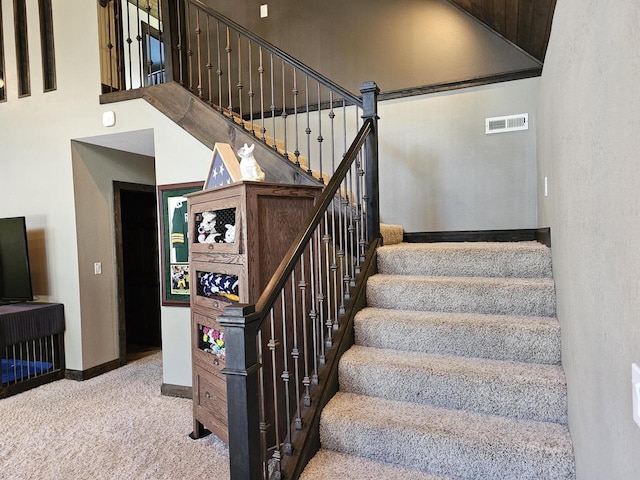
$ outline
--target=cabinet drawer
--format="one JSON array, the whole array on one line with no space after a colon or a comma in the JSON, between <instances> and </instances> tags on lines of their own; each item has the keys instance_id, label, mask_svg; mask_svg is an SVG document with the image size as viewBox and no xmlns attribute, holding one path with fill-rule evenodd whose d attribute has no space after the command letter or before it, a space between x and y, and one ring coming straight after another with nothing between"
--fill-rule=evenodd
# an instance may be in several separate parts
<instances>
[{"instance_id":1,"label":"cabinet drawer","mask_svg":"<svg viewBox=\"0 0 640 480\"><path fill-rule=\"evenodd\" d=\"M207 372L200 368L194 365L194 389L197 393L194 399L194 411L198 420L206 427L222 440L228 443L228 420L227 407L226 380L223 374L218 372Z\"/></svg>"},{"instance_id":2,"label":"cabinet drawer","mask_svg":"<svg viewBox=\"0 0 640 480\"><path fill-rule=\"evenodd\" d=\"M192 284L191 297L193 306L208 309L213 309L217 312L221 312L225 307L242 300L245 301L246 295L246 281L243 267L239 265L214 263L196 262L192 262L192 268L193 272L191 272Z\"/></svg>"},{"instance_id":3,"label":"cabinet drawer","mask_svg":"<svg viewBox=\"0 0 640 480\"><path fill-rule=\"evenodd\" d=\"M240 196L226 198L193 204L190 204L189 229L190 252L199 253L226 253L237 254L242 253L242 236L241 227L242 223L240 203Z\"/></svg>"},{"instance_id":4,"label":"cabinet drawer","mask_svg":"<svg viewBox=\"0 0 640 480\"><path fill-rule=\"evenodd\" d=\"M209 371L219 372L225 367L226 349L224 330L215 319L195 313L193 313L193 318L192 322L193 328L193 363Z\"/></svg>"}]
</instances>

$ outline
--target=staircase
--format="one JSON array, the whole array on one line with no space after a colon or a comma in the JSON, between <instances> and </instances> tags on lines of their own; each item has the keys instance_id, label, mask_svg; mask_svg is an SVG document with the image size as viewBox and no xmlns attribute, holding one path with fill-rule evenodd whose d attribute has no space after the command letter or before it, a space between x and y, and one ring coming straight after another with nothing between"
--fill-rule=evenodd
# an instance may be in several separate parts
<instances>
[{"instance_id":1,"label":"staircase","mask_svg":"<svg viewBox=\"0 0 640 480\"><path fill-rule=\"evenodd\" d=\"M378 274L370 277L367 286L367 306L355 317L355 345L342 356L339 368L340 390L323 410L320 424L321 448L300 477L305 480L329 478L467 479L574 479L573 449L566 423L566 381L560 362L560 328L555 316L555 298L550 249L535 242L511 243L469 243L397 244L378 248Z\"/></svg>"}]
</instances>

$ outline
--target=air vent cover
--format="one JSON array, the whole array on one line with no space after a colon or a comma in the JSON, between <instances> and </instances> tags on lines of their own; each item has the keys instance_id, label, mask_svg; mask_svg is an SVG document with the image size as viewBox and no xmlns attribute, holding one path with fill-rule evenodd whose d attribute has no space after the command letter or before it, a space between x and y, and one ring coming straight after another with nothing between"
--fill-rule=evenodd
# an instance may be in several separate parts
<instances>
[{"instance_id":1,"label":"air vent cover","mask_svg":"<svg viewBox=\"0 0 640 480\"><path fill-rule=\"evenodd\" d=\"M485 133L487 134L500 133L521 130L528 130L528 113L522 114L498 117L488 118L485 119Z\"/></svg>"}]
</instances>

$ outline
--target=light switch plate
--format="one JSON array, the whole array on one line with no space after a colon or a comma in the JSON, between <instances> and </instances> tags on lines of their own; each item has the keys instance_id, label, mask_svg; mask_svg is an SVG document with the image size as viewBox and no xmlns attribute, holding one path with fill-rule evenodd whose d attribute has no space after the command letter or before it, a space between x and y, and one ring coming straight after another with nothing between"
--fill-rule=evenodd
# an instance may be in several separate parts
<instances>
[{"instance_id":1,"label":"light switch plate","mask_svg":"<svg viewBox=\"0 0 640 480\"><path fill-rule=\"evenodd\" d=\"M632 382L633 394L633 418L636 423L640 428L640 366L634 363L632 366Z\"/></svg>"},{"instance_id":2,"label":"light switch plate","mask_svg":"<svg viewBox=\"0 0 640 480\"><path fill-rule=\"evenodd\" d=\"M260 6L260 17L262 18L266 18L268 15L268 4L263 4L261 5Z\"/></svg>"}]
</instances>

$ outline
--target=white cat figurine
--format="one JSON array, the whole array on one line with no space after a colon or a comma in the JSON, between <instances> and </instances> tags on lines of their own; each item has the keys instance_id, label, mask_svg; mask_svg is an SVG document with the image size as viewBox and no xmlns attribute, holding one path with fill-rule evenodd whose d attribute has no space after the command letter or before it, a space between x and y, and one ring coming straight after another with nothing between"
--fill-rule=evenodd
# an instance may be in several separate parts
<instances>
[{"instance_id":1,"label":"white cat figurine","mask_svg":"<svg viewBox=\"0 0 640 480\"><path fill-rule=\"evenodd\" d=\"M237 153L240 157L240 169L242 177L242 180L255 181L263 182L265 178L265 175L258 164L253 155L253 151L255 146L253 143L250 147L245 143L243 147L239 149Z\"/></svg>"}]
</instances>

